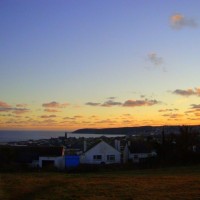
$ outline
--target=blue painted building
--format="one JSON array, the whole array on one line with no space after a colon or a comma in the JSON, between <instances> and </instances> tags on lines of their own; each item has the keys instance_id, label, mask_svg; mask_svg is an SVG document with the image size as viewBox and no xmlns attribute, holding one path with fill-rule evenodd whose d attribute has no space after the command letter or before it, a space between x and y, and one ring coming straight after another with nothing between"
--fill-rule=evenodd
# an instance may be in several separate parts
<instances>
[{"instance_id":1,"label":"blue painted building","mask_svg":"<svg viewBox=\"0 0 200 200\"><path fill-rule=\"evenodd\" d=\"M73 168L79 166L80 162L80 157L77 155L68 155L66 156L65 157L65 167L68 168Z\"/></svg>"}]
</instances>

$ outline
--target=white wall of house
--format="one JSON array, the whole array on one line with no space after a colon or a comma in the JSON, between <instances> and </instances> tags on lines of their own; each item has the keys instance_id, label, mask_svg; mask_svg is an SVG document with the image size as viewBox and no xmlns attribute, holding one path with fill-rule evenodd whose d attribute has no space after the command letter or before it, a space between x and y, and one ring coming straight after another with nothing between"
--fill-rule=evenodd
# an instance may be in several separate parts
<instances>
[{"instance_id":1,"label":"white wall of house","mask_svg":"<svg viewBox=\"0 0 200 200\"><path fill-rule=\"evenodd\" d=\"M130 153L129 151L129 160L130 158L133 162L138 163L140 162L140 159L151 158L156 156L157 154L157 153L153 151L149 153Z\"/></svg>"},{"instance_id":2,"label":"white wall of house","mask_svg":"<svg viewBox=\"0 0 200 200\"><path fill-rule=\"evenodd\" d=\"M40 168L44 167L42 165L42 161L52 161L54 162L54 166L57 168L61 170L65 168L65 158L64 156L61 156L57 157L39 157L39 164L38 162Z\"/></svg>"},{"instance_id":3,"label":"white wall of house","mask_svg":"<svg viewBox=\"0 0 200 200\"><path fill-rule=\"evenodd\" d=\"M123 163L127 163L129 158L129 151L127 143L126 145L123 152Z\"/></svg>"},{"instance_id":4,"label":"white wall of house","mask_svg":"<svg viewBox=\"0 0 200 200\"><path fill-rule=\"evenodd\" d=\"M95 146L84 153L80 156L80 163L85 164L99 164L103 163L107 164L120 163L121 161L121 153L113 147L106 143L107 142L102 141Z\"/></svg>"},{"instance_id":5,"label":"white wall of house","mask_svg":"<svg viewBox=\"0 0 200 200\"><path fill-rule=\"evenodd\" d=\"M150 157L152 157L150 153L131 153L133 154L129 153L129 159L136 163L139 163L140 159L144 159Z\"/></svg>"}]
</instances>

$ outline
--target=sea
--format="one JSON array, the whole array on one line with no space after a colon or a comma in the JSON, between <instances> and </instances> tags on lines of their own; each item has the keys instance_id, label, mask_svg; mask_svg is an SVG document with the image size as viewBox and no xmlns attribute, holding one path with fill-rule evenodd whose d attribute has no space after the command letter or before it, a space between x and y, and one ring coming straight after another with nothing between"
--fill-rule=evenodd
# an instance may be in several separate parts
<instances>
[{"instance_id":1,"label":"sea","mask_svg":"<svg viewBox=\"0 0 200 200\"><path fill-rule=\"evenodd\" d=\"M65 132L63 131L10 131L0 130L0 143L16 142L21 141L35 140L44 139L56 138L65 136ZM104 136L109 137L124 136L122 135L114 135L104 134L106 135L98 134L85 133L80 134L80 133L67 132L67 137L77 137L75 138L83 137L87 138L92 137L99 137Z\"/></svg>"}]
</instances>

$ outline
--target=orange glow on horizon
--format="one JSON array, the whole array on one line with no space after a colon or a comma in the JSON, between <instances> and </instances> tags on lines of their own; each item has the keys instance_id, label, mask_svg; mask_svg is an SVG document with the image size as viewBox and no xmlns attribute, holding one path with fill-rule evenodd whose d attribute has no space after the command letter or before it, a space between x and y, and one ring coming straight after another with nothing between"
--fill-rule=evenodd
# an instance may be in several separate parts
<instances>
[{"instance_id":1,"label":"orange glow on horizon","mask_svg":"<svg viewBox=\"0 0 200 200\"><path fill-rule=\"evenodd\" d=\"M34 126L22 124L20 125L0 126L0 130L27 130L48 131L74 131L79 129L88 128L111 128L126 127L130 127L149 126L160 126L187 125L199 125L199 123L196 123L194 122L198 120L192 121L194 120L186 121L169 120L163 121L165 120L159 121L153 121L144 120L143 122L133 123L118 123L108 124L110 123L97 124L87 125L89 124L84 124L68 125L50 125L52 124L46 125L40 125Z\"/></svg>"}]
</instances>

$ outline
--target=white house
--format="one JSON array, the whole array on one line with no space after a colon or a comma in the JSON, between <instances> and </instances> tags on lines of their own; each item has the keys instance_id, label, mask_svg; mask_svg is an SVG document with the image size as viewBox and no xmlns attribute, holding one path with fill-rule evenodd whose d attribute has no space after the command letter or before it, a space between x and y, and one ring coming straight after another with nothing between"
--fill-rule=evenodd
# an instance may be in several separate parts
<instances>
[{"instance_id":1,"label":"white house","mask_svg":"<svg viewBox=\"0 0 200 200\"><path fill-rule=\"evenodd\" d=\"M157 154L154 150L143 143L132 143L129 141L126 145L124 149L123 156L123 162L125 163L129 161L133 162L134 163L139 163L148 159L148 158L152 158L157 156Z\"/></svg>"},{"instance_id":2,"label":"white house","mask_svg":"<svg viewBox=\"0 0 200 200\"><path fill-rule=\"evenodd\" d=\"M115 148L104 141L102 140L94 146L84 152L80 157L80 163L85 164L109 164L120 163L121 161L121 155L120 151Z\"/></svg>"}]
</instances>

